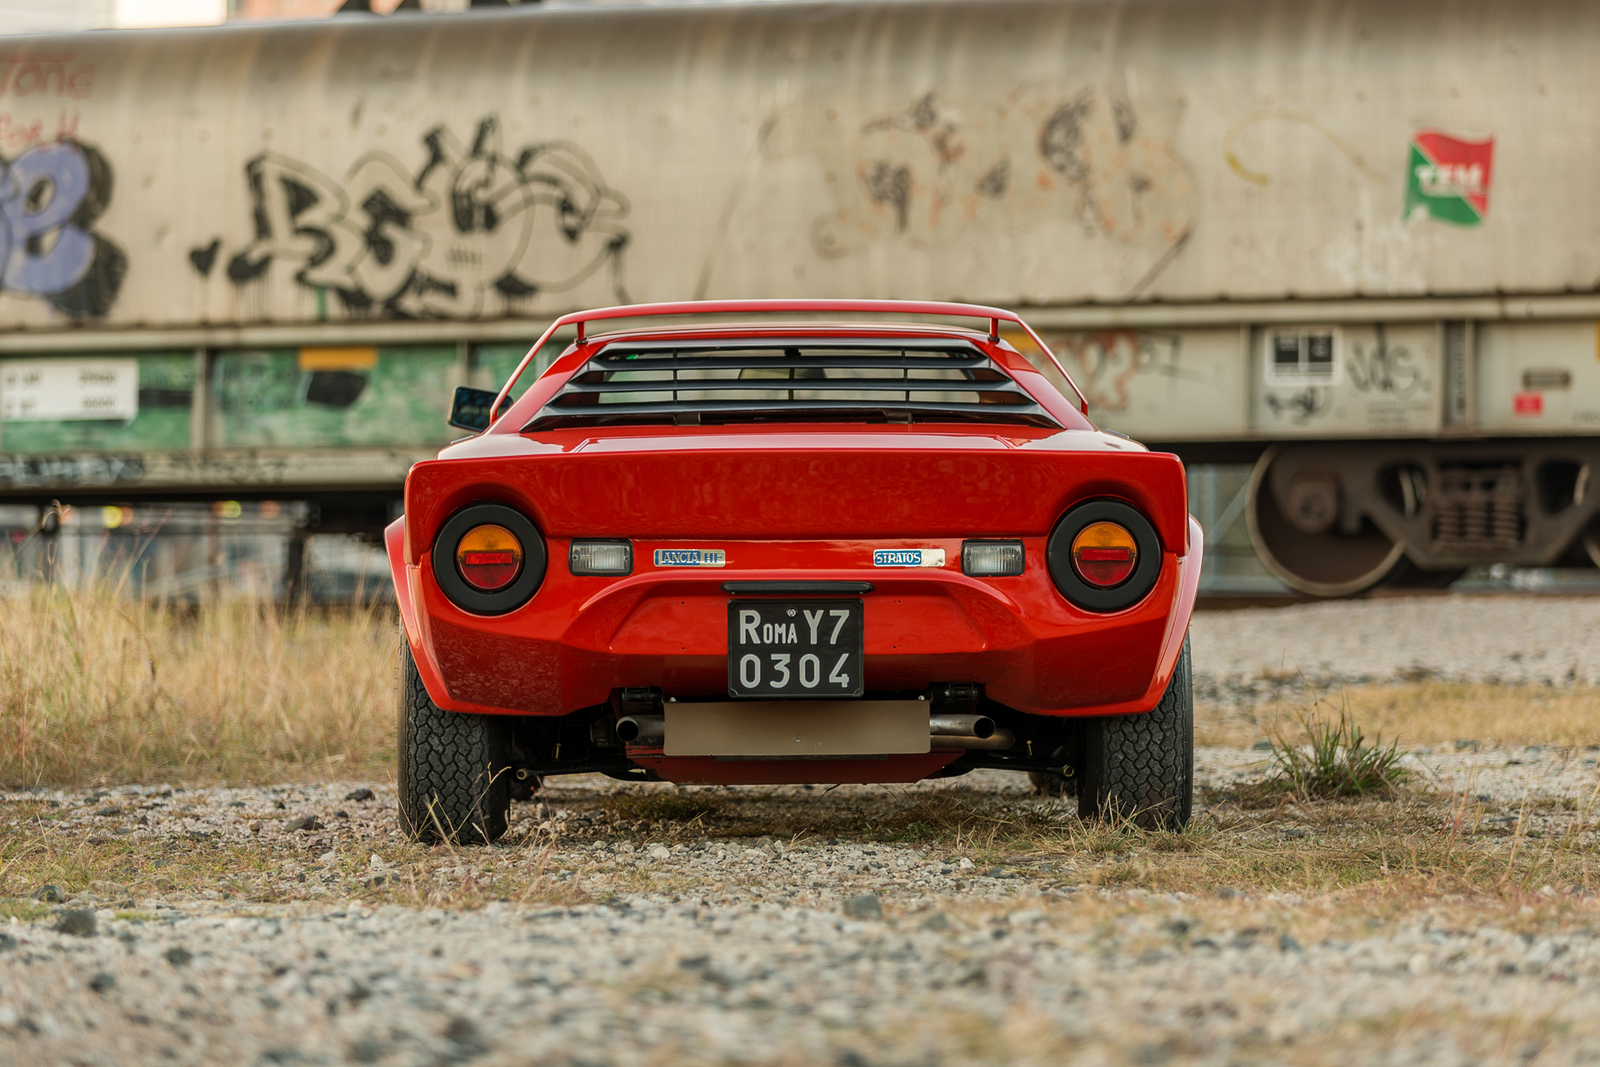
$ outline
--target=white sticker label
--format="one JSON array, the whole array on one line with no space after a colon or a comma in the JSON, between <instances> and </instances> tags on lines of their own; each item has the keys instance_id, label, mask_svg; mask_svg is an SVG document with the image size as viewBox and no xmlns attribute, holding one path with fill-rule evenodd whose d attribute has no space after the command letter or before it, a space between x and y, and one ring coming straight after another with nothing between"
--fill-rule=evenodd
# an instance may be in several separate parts
<instances>
[{"instance_id":1,"label":"white sticker label","mask_svg":"<svg viewBox=\"0 0 1600 1067\"><path fill-rule=\"evenodd\" d=\"M1270 386L1340 385L1342 378L1342 338L1339 329L1326 327L1266 331L1264 357L1266 383Z\"/></svg>"},{"instance_id":2,"label":"white sticker label","mask_svg":"<svg viewBox=\"0 0 1600 1067\"><path fill-rule=\"evenodd\" d=\"M917 568L944 567L946 559L945 549L878 549L873 552L873 566L878 567L913 567Z\"/></svg>"},{"instance_id":3,"label":"white sticker label","mask_svg":"<svg viewBox=\"0 0 1600 1067\"><path fill-rule=\"evenodd\" d=\"M63 358L0 361L0 421L92 420L132 420L138 409L138 360L133 358Z\"/></svg>"}]
</instances>

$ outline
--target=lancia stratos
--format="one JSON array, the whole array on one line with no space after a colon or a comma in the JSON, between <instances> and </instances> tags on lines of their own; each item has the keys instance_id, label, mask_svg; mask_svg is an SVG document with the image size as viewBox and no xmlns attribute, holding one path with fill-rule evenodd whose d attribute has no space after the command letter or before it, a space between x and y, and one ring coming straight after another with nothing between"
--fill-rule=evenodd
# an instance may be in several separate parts
<instances>
[{"instance_id":1,"label":"lancia stratos","mask_svg":"<svg viewBox=\"0 0 1600 1067\"><path fill-rule=\"evenodd\" d=\"M1095 427L1071 378L1016 313L973 305L876 301L741 301L627 306L570 314L554 322L500 391L457 389L450 421L474 432L409 471L402 515L385 533L402 622L398 802L403 828L416 838L487 843L506 831L510 802L550 776L585 773L686 784L909 783L987 768L1027 773L1041 791L1076 796L1081 815L1181 829L1192 810L1192 693L1188 631L1203 550L1179 460ZM573 342L514 400L516 381L559 330Z\"/></svg>"}]
</instances>

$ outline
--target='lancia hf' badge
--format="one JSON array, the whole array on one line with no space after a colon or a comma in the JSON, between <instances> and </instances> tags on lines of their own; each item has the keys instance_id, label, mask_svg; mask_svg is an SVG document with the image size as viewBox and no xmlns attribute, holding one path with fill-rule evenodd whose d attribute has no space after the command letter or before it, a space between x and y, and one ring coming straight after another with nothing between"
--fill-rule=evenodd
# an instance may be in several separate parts
<instances>
[{"instance_id":1,"label":"'lancia hf' badge","mask_svg":"<svg viewBox=\"0 0 1600 1067\"><path fill-rule=\"evenodd\" d=\"M656 549L653 554L654 566L659 567L724 567L726 563L726 551L719 549Z\"/></svg>"}]
</instances>

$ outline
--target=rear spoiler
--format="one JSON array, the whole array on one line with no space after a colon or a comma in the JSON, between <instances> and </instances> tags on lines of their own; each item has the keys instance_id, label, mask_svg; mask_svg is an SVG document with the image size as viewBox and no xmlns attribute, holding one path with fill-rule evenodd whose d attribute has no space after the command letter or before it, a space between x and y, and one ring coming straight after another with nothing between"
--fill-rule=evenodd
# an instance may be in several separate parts
<instances>
[{"instance_id":1,"label":"rear spoiler","mask_svg":"<svg viewBox=\"0 0 1600 1067\"><path fill-rule=\"evenodd\" d=\"M617 319L695 315L817 313L894 314L920 317L978 319L988 320L988 337L991 343L999 342L1001 322L1015 323L1045 353L1077 396L1081 413L1088 415L1087 399L1050 348L1016 313L1000 308L960 303L880 300L730 300L656 303L610 307L566 314L551 324L524 356L497 395L490 409L498 419L506 400L525 369L558 329L576 325L578 343L584 343L588 323Z\"/></svg>"}]
</instances>

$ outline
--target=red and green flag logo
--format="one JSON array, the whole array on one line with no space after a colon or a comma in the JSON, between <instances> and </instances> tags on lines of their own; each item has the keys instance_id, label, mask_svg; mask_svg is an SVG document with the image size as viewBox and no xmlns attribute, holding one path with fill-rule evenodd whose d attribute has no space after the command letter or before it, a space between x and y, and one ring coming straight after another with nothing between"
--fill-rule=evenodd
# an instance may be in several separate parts
<instances>
[{"instance_id":1,"label":"red and green flag logo","mask_svg":"<svg viewBox=\"0 0 1600 1067\"><path fill-rule=\"evenodd\" d=\"M1462 226L1480 226L1487 214L1494 144L1493 137L1478 141L1463 140L1437 131L1425 130L1417 133L1410 142L1405 213L1407 221L1427 217Z\"/></svg>"}]
</instances>

